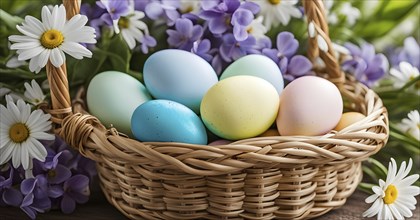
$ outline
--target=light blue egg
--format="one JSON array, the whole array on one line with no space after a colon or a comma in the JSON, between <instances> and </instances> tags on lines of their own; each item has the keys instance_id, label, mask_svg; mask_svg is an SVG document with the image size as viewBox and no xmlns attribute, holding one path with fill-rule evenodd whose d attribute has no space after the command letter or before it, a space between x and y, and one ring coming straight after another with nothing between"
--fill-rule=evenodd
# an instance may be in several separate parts
<instances>
[{"instance_id":1,"label":"light blue egg","mask_svg":"<svg viewBox=\"0 0 420 220\"><path fill-rule=\"evenodd\" d=\"M199 144L203 145L207 144L207 137L206 130L200 118L190 109L183 105L173 101L167 100L151 100L137 107L132 116L131 121L131 129L136 139L146 142L179 142L184 143Z\"/></svg>"},{"instance_id":2,"label":"light blue egg","mask_svg":"<svg viewBox=\"0 0 420 220\"><path fill-rule=\"evenodd\" d=\"M210 64L200 57L190 52L173 49L169 49L159 51L151 55L145 62L143 71L145 84L148 89L153 96L158 99L163 99L175 101L188 107L198 114L199 114L201 100L208 89L218 82L217 76L214 70Z\"/></svg>"},{"instance_id":3,"label":"light blue egg","mask_svg":"<svg viewBox=\"0 0 420 220\"><path fill-rule=\"evenodd\" d=\"M276 63L266 56L257 54L252 54L240 58L231 64L225 69L220 78L222 80L234 76L242 75L246 75L255 76L264 79L272 84L276 89L279 95L283 90L284 86L284 82L282 74L279 68Z\"/></svg>"}]
</instances>

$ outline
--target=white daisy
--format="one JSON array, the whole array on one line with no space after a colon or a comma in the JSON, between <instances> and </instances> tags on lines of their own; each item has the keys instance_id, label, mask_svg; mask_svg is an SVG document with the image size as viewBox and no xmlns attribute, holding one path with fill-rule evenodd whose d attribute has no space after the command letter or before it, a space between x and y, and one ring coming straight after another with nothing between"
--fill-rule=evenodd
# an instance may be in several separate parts
<instances>
[{"instance_id":1,"label":"white daisy","mask_svg":"<svg viewBox=\"0 0 420 220\"><path fill-rule=\"evenodd\" d=\"M31 86L29 83L25 82L24 86L25 86L26 90L24 93L25 98L26 96L27 101L36 106L40 104L44 101L46 97L43 92L41 88L38 83L34 80L32 80L31 82Z\"/></svg>"},{"instance_id":2,"label":"white daisy","mask_svg":"<svg viewBox=\"0 0 420 220\"><path fill-rule=\"evenodd\" d=\"M418 173L407 177L412 167L412 160L410 158L407 168L405 160L401 165L400 169L397 173L397 165L394 159L392 158L389 164L388 173L385 183L382 179L379 182L379 186L372 187L374 194L365 199L365 203L374 203L368 210L363 213L363 217L371 217L378 215L377 220L390 219L402 219L412 216L412 212L416 207L415 205L417 201L414 197L420 194L420 188L416 186L411 186L419 177Z\"/></svg>"},{"instance_id":3,"label":"white daisy","mask_svg":"<svg viewBox=\"0 0 420 220\"><path fill-rule=\"evenodd\" d=\"M56 67L60 67L65 61L65 56L64 52L77 59L81 59L84 57L91 57L93 53L79 43L96 43L95 36L95 31L93 27L84 26L88 20L86 16L78 14L74 16L68 21L66 21L66 12L65 8L62 4L61 6L55 6L51 12L46 5L42 9L42 22L31 16L26 16L22 26L17 25L17 29L24 35L13 35L9 37L9 41L16 42L11 45L11 49L16 50L19 55L17 59L21 61L30 59L29 68L32 72L37 72L46 65L49 60Z\"/></svg>"},{"instance_id":4,"label":"white daisy","mask_svg":"<svg viewBox=\"0 0 420 220\"><path fill-rule=\"evenodd\" d=\"M346 2L342 4L340 8L339 13L345 16L346 18L346 22L351 26L353 26L356 22L356 21L361 15L361 13L359 9L355 7L353 7L351 3L347 2Z\"/></svg>"},{"instance_id":5,"label":"white daisy","mask_svg":"<svg viewBox=\"0 0 420 220\"><path fill-rule=\"evenodd\" d=\"M404 132L408 133L409 134L416 139L420 141L420 115L418 110L413 110L408 113L408 118L404 118L399 125L400 129Z\"/></svg>"},{"instance_id":6,"label":"white daisy","mask_svg":"<svg viewBox=\"0 0 420 220\"><path fill-rule=\"evenodd\" d=\"M277 26L280 22L283 25L287 25L292 17L301 18L302 14L300 10L296 7L298 0L250 0L261 6L260 14L264 16L264 23L265 27L270 28L273 26Z\"/></svg>"},{"instance_id":7,"label":"white daisy","mask_svg":"<svg viewBox=\"0 0 420 220\"><path fill-rule=\"evenodd\" d=\"M25 170L32 169L32 159L34 158L40 161L45 161L47 154L45 147L37 140L53 140L55 136L45 132L51 129L50 114L45 114L40 110L31 111L31 106L27 104L21 99L18 100L16 105L13 101L10 96L6 96L7 108L3 105L0 105L0 165L7 163L11 158L13 167L17 168L21 165Z\"/></svg>"},{"instance_id":8,"label":"white daisy","mask_svg":"<svg viewBox=\"0 0 420 220\"><path fill-rule=\"evenodd\" d=\"M147 26L143 21L139 20L145 17L145 16L144 12L138 11L134 11L132 15L126 16L122 16L118 21L118 25L120 30L123 37L130 49L134 49L136 45L136 41L140 42L141 43L143 41L145 34L148 35L149 31Z\"/></svg>"},{"instance_id":9,"label":"white daisy","mask_svg":"<svg viewBox=\"0 0 420 220\"><path fill-rule=\"evenodd\" d=\"M390 73L394 78L394 85L397 89L402 87L409 82L420 75L419 70L415 67L414 67L409 63L404 61L399 63L399 70L395 68L391 68ZM420 92L420 85L415 86L418 92Z\"/></svg>"}]
</instances>

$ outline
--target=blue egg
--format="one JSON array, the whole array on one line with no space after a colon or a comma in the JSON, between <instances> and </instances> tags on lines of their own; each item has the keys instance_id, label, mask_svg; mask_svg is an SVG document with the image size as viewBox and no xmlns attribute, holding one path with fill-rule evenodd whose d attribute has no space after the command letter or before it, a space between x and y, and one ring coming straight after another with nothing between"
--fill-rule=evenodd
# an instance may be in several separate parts
<instances>
[{"instance_id":1,"label":"blue egg","mask_svg":"<svg viewBox=\"0 0 420 220\"><path fill-rule=\"evenodd\" d=\"M168 100L152 100L144 103L137 107L132 116L131 121L131 129L136 139L146 142L177 142L206 145L207 143L207 137L206 130L200 118L189 108L179 103Z\"/></svg>"},{"instance_id":2,"label":"blue egg","mask_svg":"<svg viewBox=\"0 0 420 220\"><path fill-rule=\"evenodd\" d=\"M174 101L182 104L193 110L195 113L199 114L201 101L205 93L214 85L219 81L213 68L209 63L199 56L187 51L172 49L165 49L157 52L151 55L146 61L144 65L143 74L146 87L156 99L162 99Z\"/></svg>"}]
</instances>

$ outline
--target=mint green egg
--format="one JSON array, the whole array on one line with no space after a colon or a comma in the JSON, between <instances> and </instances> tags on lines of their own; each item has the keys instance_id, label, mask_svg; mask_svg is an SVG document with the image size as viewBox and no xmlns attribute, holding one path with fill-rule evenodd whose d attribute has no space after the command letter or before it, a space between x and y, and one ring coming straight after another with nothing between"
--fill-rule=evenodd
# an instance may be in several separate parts
<instances>
[{"instance_id":1,"label":"mint green egg","mask_svg":"<svg viewBox=\"0 0 420 220\"><path fill-rule=\"evenodd\" d=\"M283 91L284 85L283 77L281 72L279 68L276 63L266 56L257 54L253 54L242 57L234 62L228 66L222 74L219 80L222 80L234 76L242 75L246 75L258 77L263 79L271 83L276 89L279 95Z\"/></svg>"},{"instance_id":2,"label":"mint green egg","mask_svg":"<svg viewBox=\"0 0 420 220\"><path fill-rule=\"evenodd\" d=\"M91 81L88 87L87 94L87 101L89 112L100 120L102 124L109 128L111 125L119 131L132 137L131 126L131 116L136 108L143 103L152 99L149 93L143 84L133 77L125 73L114 71L108 71L97 74Z\"/></svg>"}]
</instances>

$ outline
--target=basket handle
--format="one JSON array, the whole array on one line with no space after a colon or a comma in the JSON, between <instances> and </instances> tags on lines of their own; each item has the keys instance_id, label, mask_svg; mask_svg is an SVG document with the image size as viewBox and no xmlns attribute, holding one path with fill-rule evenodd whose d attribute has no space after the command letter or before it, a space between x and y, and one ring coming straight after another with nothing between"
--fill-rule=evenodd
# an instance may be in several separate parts
<instances>
[{"instance_id":1,"label":"basket handle","mask_svg":"<svg viewBox=\"0 0 420 220\"><path fill-rule=\"evenodd\" d=\"M324 38L328 46L328 51L324 52L318 48L318 44L316 38L309 38L308 57L314 63L316 58L319 56L324 62L326 66L327 79L329 80L337 85L344 83L345 79L344 74L341 70L338 62L334 55L334 51L332 45L329 35L328 25L326 21L326 15L322 0L302 0L305 11L307 17L308 23L313 22L317 33ZM71 103L67 76L66 65L64 64L59 68L54 67L49 61L47 64L47 75L50 87L51 94L52 110L49 112L54 116L53 121L60 126L63 118L72 114ZM67 20L79 13L80 9L81 0L63 0L63 3L66 9Z\"/></svg>"}]
</instances>

